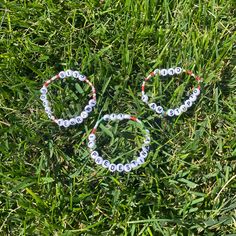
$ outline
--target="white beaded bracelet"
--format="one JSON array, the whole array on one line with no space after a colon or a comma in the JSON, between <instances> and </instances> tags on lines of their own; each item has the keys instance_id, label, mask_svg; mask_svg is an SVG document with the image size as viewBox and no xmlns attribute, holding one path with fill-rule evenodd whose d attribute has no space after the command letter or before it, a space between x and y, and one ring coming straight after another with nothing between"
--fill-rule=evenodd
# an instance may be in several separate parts
<instances>
[{"instance_id":1,"label":"white beaded bracelet","mask_svg":"<svg viewBox=\"0 0 236 236\"><path fill-rule=\"evenodd\" d=\"M178 116L182 113L187 111L188 107L189 109L197 99L197 98L200 94L200 82L202 82L202 78L196 75L192 72L188 70L183 69L179 67L175 67L177 68L161 69L156 69L147 76L144 80L142 84L141 93L142 91L142 101L146 103L150 108L158 114L162 116L170 116L168 117ZM185 73L196 79L197 81L198 86L195 88L193 88L193 92L192 93L186 101L180 107L169 109L166 111L164 111L163 107L159 105L159 106L155 103L149 103L148 101L149 99L147 94L145 94L145 86L148 80L153 77L157 75L162 76L169 76L178 75L182 73Z\"/></svg>"},{"instance_id":2,"label":"white beaded bracelet","mask_svg":"<svg viewBox=\"0 0 236 236\"><path fill-rule=\"evenodd\" d=\"M148 155L149 150L150 138L149 130L145 129L145 139L138 157L130 162L130 163L123 164L119 163L119 164L110 163L110 161L106 160L103 159L95 149L96 143L96 131L101 121L107 121L111 120L112 121L131 120L140 123L143 127L143 123L140 120L133 116L131 116L127 114L109 114L111 115L106 114L96 123L92 131L88 137L88 147L90 150L90 154L91 158L95 161L96 164L100 165L104 168L108 169L109 171L113 172L117 171L118 172L130 172L132 169L137 167L145 162L145 159Z\"/></svg>"},{"instance_id":3,"label":"white beaded bracelet","mask_svg":"<svg viewBox=\"0 0 236 236\"><path fill-rule=\"evenodd\" d=\"M96 91L93 85L87 78L87 77L81 74L77 71L68 70L66 71L62 71L58 74L54 76L43 84L43 86L40 90L41 94L40 99L42 100L45 111L50 119L56 123L60 126L68 127L71 125L82 124L83 120L87 118L89 114L93 109L96 104ZM79 116L74 117L68 120L60 119L55 118L49 102L47 98L47 94L48 90L47 88L49 84L53 82L54 80L63 79L67 78L68 77L73 77L87 83L90 86L92 90L92 98L93 99L89 100L88 106L87 104L84 109Z\"/></svg>"}]
</instances>

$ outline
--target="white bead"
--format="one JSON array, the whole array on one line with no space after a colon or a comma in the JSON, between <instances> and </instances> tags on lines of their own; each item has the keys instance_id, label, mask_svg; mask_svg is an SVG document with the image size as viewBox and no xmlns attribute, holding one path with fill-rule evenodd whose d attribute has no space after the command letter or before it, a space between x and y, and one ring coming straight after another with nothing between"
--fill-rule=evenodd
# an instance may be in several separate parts
<instances>
[{"instance_id":1,"label":"white bead","mask_svg":"<svg viewBox=\"0 0 236 236\"><path fill-rule=\"evenodd\" d=\"M110 120L110 115L107 114L103 116L103 120L106 121Z\"/></svg>"},{"instance_id":2,"label":"white bead","mask_svg":"<svg viewBox=\"0 0 236 236\"><path fill-rule=\"evenodd\" d=\"M80 73L79 78L79 80L82 81L86 80L86 76L85 75L81 75Z\"/></svg>"},{"instance_id":3,"label":"white bead","mask_svg":"<svg viewBox=\"0 0 236 236\"><path fill-rule=\"evenodd\" d=\"M142 148L143 151L148 152L150 149L150 147L146 145L143 145Z\"/></svg>"},{"instance_id":4,"label":"white bead","mask_svg":"<svg viewBox=\"0 0 236 236\"><path fill-rule=\"evenodd\" d=\"M107 160L103 160L102 165L104 168L109 168L110 164L111 163Z\"/></svg>"},{"instance_id":5,"label":"white bead","mask_svg":"<svg viewBox=\"0 0 236 236\"><path fill-rule=\"evenodd\" d=\"M124 171L126 172L130 172L131 170L132 169L130 164L125 164L124 167Z\"/></svg>"},{"instance_id":6,"label":"white bead","mask_svg":"<svg viewBox=\"0 0 236 236\"><path fill-rule=\"evenodd\" d=\"M117 117L118 120L123 120L124 119L124 115L122 114L118 114Z\"/></svg>"},{"instance_id":7,"label":"white bead","mask_svg":"<svg viewBox=\"0 0 236 236\"><path fill-rule=\"evenodd\" d=\"M148 153L144 151L141 151L139 156L143 158L146 158L148 155Z\"/></svg>"},{"instance_id":8,"label":"white bead","mask_svg":"<svg viewBox=\"0 0 236 236\"><path fill-rule=\"evenodd\" d=\"M63 119L59 119L58 118L57 123L59 126L63 126L64 122L63 124L64 120Z\"/></svg>"},{"instance_id":9,"label":"white bead","mask_svg":"<svg viewBox=\"0 0 236 236\"><path fill-rule=\"evenodd\" d=\"M86 119L88 117L88 113L86 111L82 111L84 112L81 112L80 116L84 119Z\"/></svg>"},{"instance_id":10,"label":"white bead","mask_svg":"<svg viewBox=\"0 0 236 236\"><path fill-rule=\"evenodd\" d=\"M75 117L77 123L80 124L83 122L83 118L80 116L76 116L78 117Z\"/></svg>"},{"instance_id":11,"label":"white bead","mask_svg":"<svg viewBox=\"0 0 236 236\"><path fill-rule=\"evenodd\" d=\"M124 119L130 119L131 116L127 114L124 114Z\"/></svg>"},{"instance_id":12,"label":"white bead","mask_svg":"<svg viewBox=\"0 0 236 236\"><path fill-rule=\"evenodd\" d=\"M161 69L160 73L162 77L163 76L166 76L168 73L167 69Z\"/></svg>"},{"instance_id":13,"label":"white bead","mask_svg":"<svg viewBox=\"0 0 236 236\"><path fill-rule=\"evenodd\" d=\"M180 74L182 72L182 68L178 67L177 67L174 69L175 73L176 74Z\"/></svg>"},{"instance_id":14,"label":"white bead","mask_svg":"<svg viewBox=\"0 0 236 236\"><path fill-rule=\"evenodd\" d=\"M193 94L197 96L200 94L200 89L196 88L193 90Z\"/></svg>"},{"instance_id":15,"label":"white bead","mask_svg":"<svg viewBox=\"0 0 236 236\"><path fill-rule=\"evenodd\" d=\"M122 164L117 164L117 170L118 172L122 172L124 169L124 165Z\"/></svg>"},{"instance_id":16,"label":"white bead","mask_svg":"<svg viewBox=\"0 0 236 236\"><path fill-rule=\"evenodd\" d=\"M80 74L79 71L73 71L72 75L74 78L78 78Z\"/></svg>"},{"instance_id":17,"label":"white bead","mask_svg":"<svg viewBox=\"0 0 236 236\"><path fill-rule=\"evenodd\" d=\"M93 107L96 105L96 100L92 99L90 101L89 99L89 104L92 108Z\"/></svg>"},{"instance_id":18,"label":"white bead","mask_svg":"<svg viewBox=\"0 0 236 236\"><path fill-rule=\"evenodd\" d=\"M159 69L155 69L154 72L155 75L157 75L161 72L160 71Z\"/></svg>"},{"instance_id":19,"label":"white bead","mask_svg":"<svg viewBox=\"0 0 236 236\"><path fill-rule=\"evenodd\" d=\"M91 142L92 141L96 140L96 135L92 133L88 136L88 138Z\"/></svg>"},{"instance_id":20,"label":"white bead","mask_svg":"<svg viewBox=\"0 0 236 236\"><path fill-rule=\"evenodd\" d=\"M92 107L90 105L86 105L84 109L87 113L90 113L92 111Z\"/></svg>"},{"instance_id":21,"label":"white bead","mask_svg":"<svg viewBox=\"0 0 236 236\"><path fill-rule=\"evenodd\" d=\"M187 107L185 105L181 105L180 108L181 113L182 112L186 112L187 111Z\"/></svg>"},{"instance_id":22,"label":"white bead","mask_svg":"<svg viewBox=\"0 0 236 236\"><path fill-rule=\"evenodd\" d=\"M172 109L168 109L167 111L167 115L171 117L175 116L174 115L174 110Z\"/></svg>"},{"instance_id":23,"label":"white bead","mask_svg":"<svg viewBox=\"0 0 236 236\"><path fill-rule=\"evenodd\" d=\"M41 95L40 98L40 100L44 101L47 100L47 96L45 95Z\"/></svg>"},{"instance_id":24,"label":"white bead","mask_svg":"<svg viewBox=\"0 0 236 236\"><path fill-rule=\"evenodd\" d=\"M137 163L140 165L144 163L145 161L146 160L142 157L138 157L137 159Z\"/></svg>"},{"instance_id":25,"label":"white bead","mask_svg":"<svg viewBox=\"0 0 236 236\"><path fill-rule=\"evenodd\" d=\"M157 112L155 113L162 114L163 112L163 107L159 106L157 106L155 111Z\"/></svg>"},{"instance_id":26,"label":"white bead","mask_svg":"<svg viewBox=\"0 0 236 236\"><path fill-rule=\"evenodd\" d=\"M150 137L148 136L147 136L144 141L145 144L149 144L151 141Z\"/></svg>"},{"instance_id":27,"label":"white bead","mask_svg":"<svg viewBox=\"0 0 236 236\"><path fill-rule=\"evenodd\" d=\"M111 120L113 121L117 119L117 115L115 114L111 114L110 117Z\"/></svg>"},{"instance_id":28,"label":"white bead","mask_svg":"<svg viewBox=\"0 0 236 236\"><path fill-rule=\"evenodd\" d=\"M92 151L91 154L91 158L94 159L99 156L99 153L96 151Z\"/></svg>"},{"instance_id":29,"label":"white bead","mask_svg":"<svg viewBox=\"0 0 236 236\"><path fill-rule=\"evenodd\" d=\"M109 169L112 173L113 172L116 171L117 167L115 164L110 164Z\"/></svg>"},{"instance_id":30,"label":"white bead","mask_svg":"<svg viewBox=\"0 0 236 236\"><path fill-rule=\"evenodd\" d=\"M130 164L132 168L134 168L138 166L138 162L136 160L132 160Z\"/></svg>"},{"instance_id":31,"label":"white bead","mask_svg":"<svg viewBox=\"0 0 236 236\"><path fill-rule=\"evenodd\" d=\"M89 141L88 143L88 147L91 149L93 149L95 146L95 142L93 141Z\"/></svg>"},{"instance_id":32,"label":"white bead","mask_svg":"<svg viewBox=\"0 0 236 236\"><path fill-rule=\"evenodd\" d=\"M46 94L48 90L47 89L44 85L40 90L40 91L42 94Z\"/></svg>"},{"instance_id":33,"label":"white bead","mask_svg":"<svg viewBox=\"0 0 236 236\"><path fill-rule=\"evenodd\" d=\"M195 102L197 100L197 96L195 94L191 94L189 98L190 101Z\"/></svg>"},{"instance_id":34,"label":"white bead","mask_svg":"<svg viewBox=\"0 0 236 236\"><path fill-rule=\"evenodd\" d=\"M177 107L174 111L174 114L177 116L181 114L181 110L178 108Z\"/></svg>"},{"instance_id":35,"label":"white bead","mask_svg":"<svg viewBox=\"0 0 236 236\"><path fill-rule=\"evenodd\" d=\"M68 120L64 120L63 125L63 126L67 128L68 127L70 126L70 122Z\"/></svg>"},{"instance_id":36,"label":"white bead","mask_svg":"<svg viewBox=\"0 0 236 236\"><path fill-rule=\"evenodd\" d=\"M103 158L99 156L95 158L95 163L98 163L96 164L101 165L103 162Z\"/></svg>"},{"instance_id":37,"label":"white bead","mask_svg":"<svg viewBox=\"0 0 236 236\"><path fill-rule=\"evenodd\" d=\"M190 108L192 105L192 101L188 100L186 100L185 103L184 103L187 108Z\"/></svg>"},{"instance_id":38,"label":"white bead","mask_svg":"<svg viewBox=\"0 0 236 236\"><path fill-rule=\"evenodd\" d=\"M66 77L66 73L64 71L60 71L62 72L59 72L58 76L62 79Z\"/></svg>"},{"instance_id":39,"label":"white bead","mask_svg":"<svg viewBox=\"0 0 236 236\"><path fill-rule=\"evenodd\" d=\"M43 102L43 105L45 108L49 106L49 104L48 100L45 99Z\"/></svg>"},{"instance_id":40,"label":"white bead","mask_svg":"<svg viewBox=\"0 0 236 236\"><path fill-rule=\"evenodd\" d=\"M67 77L68 77L72 76L73 72L73 71L69 69L70 70L66 70L65 72Z\"/></svg>"},{"instance_id":41,"label":"white bead","mask_svg":"<svg viewBox=\"0 0 236 236\"><path fill-rule=\"evenodd\" d=\"M75 118L71 118L70 121L69 119L70 125L75 125L77 122Z\"/></svg>"},{"instance_id":42,"label":"white bead","mask_svg":"<svg viewBox=\"0 0 236 236\"><path fill-rule=\"evenodd\" d=\"M173 76L175 72L173 68L169 68L168 71L168 75L172 76L172 74Z\"/></svg>"},{"instance_id":43,"label":"white bead","mask_svg":"<svg viewBox=\"0 0 236 236\"><path fill-rule=\"evenodd\" d=\"M144 94L143 96L142 94L142 98L141 98L143 102L147 103L148 101L148 96Z\"/></svg>"},{"instance_id":44,"label":"white bead","mask_svg":"<svg viewBox=\"0 0 236 236\"><path fill-rule=\"evenodd\" d=\"M151 109L155 111L157 107L156 103L150 103L149 106Z\"/></svg>"},{"instance_id":45,"label":"white bead","mask_svg":"<svg viewBox=\"0 0 236 236\"><path fill-rule=\"evenodd\" d=\"M49 106L45 106L45 111L48 115L49 112L51 115L52 112L50 107Z\"/></svg>"}]
</instances>

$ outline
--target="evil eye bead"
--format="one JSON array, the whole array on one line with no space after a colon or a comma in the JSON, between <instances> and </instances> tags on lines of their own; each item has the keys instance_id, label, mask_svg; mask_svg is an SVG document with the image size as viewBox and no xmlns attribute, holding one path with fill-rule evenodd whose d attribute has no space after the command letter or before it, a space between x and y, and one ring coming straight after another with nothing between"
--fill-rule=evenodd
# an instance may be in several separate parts
<instances>
[{"instance_id":1,"label":"evil eye bead","mask_svg":"<svg viewBox=\"0 0 236 236\"><path fill-rule=\"evenodd\" d=\"M160 74L160 70L159 69L155 69L154 72L155 75L159 75Z\"/></svg>"},{"instance_id":2,"label":"evil eye bead","mask_svg":"<svg viewBox=\"0 0 236 236\"><path fill-rule=\"evenodd\" d=\"M186 100L185 103L184 103L187 108L190 108L192 105L192 101L188 100Z\"/></svg>"},{"instance_id":3,"label":"evil eye bead","mask_svg":"<svg viewBox=\"0 0 236 236\"><path fill-rule=\"evenodd\" d=\"M44 100L43 103L43 105L45 108L49 106L49 104L48 100Z\"/></svg>"},{"instance_id":4,"label":"evil eye bead","mask_svg":"<svg viewBox=\"0 0 236 236\"><path fill-rule=\"evenodd\" d=\"M117 168L118 167L114 164L110 164L109 169L111 172L115 172Z\"/></svg>"},{"instance_id":5,"label":"evil eye bead","mask_svg":"<svg viewBox=\"0 0 236 236\"><path fill-rule=\"evenodd\" d=\"M168 73L167 69L161 69L160 74L161 76L165 76L169 74Z\"/></svg>"},{"instance_id":6,"label":"evil eye bead","mask_svg":"<svg viewBox=\"0 0 236 236\"><path fill-rule=\"evenodd\" d=\"M174 69L175 73L176 74L180 74L182 72L182 68L181 67L177 67Z\"/></svg>"},{"instance_id":7,"label":"evil eye bead","mask_svg":"<svg viewBox=\"0 0 236 236\"><path fill-rule=\"evenodd\" d=\"M138 162L136 160L132 160L130 164L132 168L136 168L138 166Z\"/></svg>"},{"instance_id":8,"label":"evil eye bead","mask_svg":"<svg viewBox=\"0 0 236 236\"><path fill-rule=\"evenodd\" d=\"M80 116L78 116L75 118L77 123L80 124L83 122L83 118Z\"/></svg>"},{"instance_id":9,"label":"evil eye bead","mask_svg":"<svg viewBox=\"0 0 236 236\"><path fill-rule=\"evenodd\" d=\"M149 106L151 109L155 111L157 107L158 106L154 103L150 103Z\"/></svg>"},{"instance_id":10,"label":"evil eye bead","mask_svg":"<svg viewBox=\"0 0 236 236\"><path fill-rule=\"evenodd\" d=\"M76 125L76 123L77 123L75 118L72 118L69 120L71 126L72 125Z\"/></svg>"},{"instance_id":11,"label":"evil eye bead","mask_svg":"<svg viewBox=\"0 0 236 236\"><path fill-rule=\"evenodd\" d=\"M91 142L92 141L96 140L96 135L92 133L92 134L89 135L88 138Z\"/></svg>"},{"instance_id":12,"label":"evil eye bead","mask_svg":"<svg viewBox=\"0 0 236 236\"><path fill-rule=\"evenodd\" d=\"M117 117L118 120L124 120L124 115L122 114L118 114Z\"/></svg>"},{"instance_id":13,"label":"evil eye bead","mask_svg":"<svg viewBox=\"0 0 236 236\"><path fill-rule=\"evenodd\" d=\"M95 158L95 163L99 165L101 165L103 162L103 158L99 156Z\"/></svg>"},{"instance_id":14,"label":"evil eye bead","mask_svg":"<svg viewBox=\"0 0 236 236\"><path fill-rule=\"evenodd\" d=\"M167 109L167 114L168 116L173 117L174 115L174 110L173 109L169 109L168 111Z\"/></svg>"},{"instance_id":15,"label":"evil eye bead","mask_svg":"<svg viewBox=\"0 0 236 236\"><path fill-rule=\"evenodd\" d=\"M151 141L151 139L149 135L146 135L145 142L145 144L149 144Z\"/></svg>"},{"instance_id":16,"label":"evil eye bead","mask_svg":"<svg viewBox=\"0 0 236 236\"><path fill-rule=\"evenodd\" d=\"M111 163L107 160L103 160L102 165L104 168L109 168L110 164Z\"/></svg>"},{"instance_id":17,"label":"evil eye bead","mask_svg":"<svg viewBox=\"0 0 236 236\"><path fill-rule=\"evenodd\" d=\"M193 94L197 96L200 94L200 89L196 88L193 90Z\"/></svg>"},{"instance_id":18,"label":"evil eye bead","mask_svg":"<svg viewBox=\"0 0 236 236\"><path fill-rule=\"evenodd\" d=\"M99 154L97 151L93 151L92 153L91 151L91 157L92 159L96 159L97 156L98 158Z\"/></svg>"},{"instance_id":19,"label":"evil eye bead","mask_svg":"<svg viewBox=\"0 0 236 236\"><path fill-rule=\"evenodd\" d=\"M182 112L186 112L187 111L187 107L185 105L181 105L180 108L181 113Z\"/></svg>"},{"instance_id":20,"label":"evil eye bead","mask_svg":"<svg viewBox=\"0 0 236 236\"><path fill-rule=\"evenodd\" d=\"M95 146L95 142L93 141L89 141L88 144L88 148L93 149Z\"/></svg>"},{"instance_id":21,"label":"evil eye bead","mask_svg":"<svg viewBox=\"0 0 236 236\"><path fill-rule=\"evenodd\" d=\"M80 74L79 71L73 71L72 75L74 78L78 78Z\"/></svg>"},{"instance_id":22,"label":"evil eye bead","mask_svg":"<svg viewBox=\"0 0 236 236\"><path fill-rule=\"evenodd\" d=\"M47 89L44 85L40 90L41 94L46 94L48 90Z\"/></svg>"},{"instance_id":23,"label":"evil eye bead","mask_svg":"<svg viewBox=\"0 0 236 236\"><path fill-rule=\"evenodd\" d=\"M40 98L40 100L44 101L47 100L47 96L45 95L41 95Z\"/></svg>"},{"instance_id":24,"label":"evil eye bead","mask_svg":"<svg viewBox=\"0 0 236 236\"><path fill-rule=\"evenodd\" d=\"M144 151L141 151L139 156L143 158L146 158L148 155L148 153Z\"/></svg>"},{"instance_id":25,"label":"evil eye bead","mask_svg":"<svg viewBox=\"0 0 236 236\"><path fill-rule=\"evenodd\" d=\"M58 77L62 79L66 78L66 73L64 71L60 71L62 72L59 72L58 76L60 76Z\"/></svg>"},{"instance_id":26,"label":"evil eye bead","mask_svg":"<svg viewBox=\"0 0 236 236\"><path fill-rule=\"evenodd\" d=\"M146 160L142 157L138 157L137 159L137 163L140 165L142 165L145 161Z\"/></svg>"},{"instance_id":27,"label":"evil eye bead","mask_svg":"<svg viewBox=\"0 0 236 236\"><path fill-rule=\"evenodd\" d=\"M88 117L88 113L86 111L82 111L80 115L83 119L86 119Z\"/></svg>"},{"instance_id":28,"label":"evil eye bead","mask_svg":"<svg viewBox=\"0 0 236 236\"><path fill-rule=\"evenodd\" d=\"M175 72L173 68L169 68L168 71L168 75L172 76L172 74L173 76Z\"/></svg>"},{"instance_id":29,"label":"evil eye bead","mask_svg":"<svg viewBox=\"0 0 236 236\"><path fill-rule=\"evenodd\" d=\"M124 167L124 171L126 172L130 172L132 169L130 164L125 164Z\"/></svg>"},{"instance_id":30,"label":"evil eye bead","mask_svg":"<svg viewBox=\"0 0 236 236\"><path fill-rule=\"evenodd\" d=\"M59 119L58 118L57 123L59 126L63 126L63 121L65 120L61 119Z\"/></svg>"},{"instance_id":31,"label":"evil eye bead","mask_svg":"<svg viewBox=\"0 0 236 236\"><path fill-rule=\"evenodd\" d=\"M111 114L110 116L110 120L115 121L117 119L117 115L115 114Z\"/></svg>"},{"instance_id":32,"label":"evil eye bead","mask_svg":"<svg viewBox=\"0 0 236 236\"><path fill-rule=\"evenodd\" d=\"M92 99L90 100L89 101L89 106L94 107L96 104L96 100Z\"/></svg>"},{"instance_id":33,"label":"evil eye bead","mask_svg":"<svg viewBox=\"0 0 236 236\"><path fill-rule=\"evenodd\" d=\"M86 76L85 75L81 75L81 73L78 78L79 78L80 81L85 81L86 80Z\"/></svg>"},{"instance_id":34,"label":"evil eye bead","mask_svg":"<svg viewBox=\"0 0 236 236\"><path fill-rule=\"evenodd\" d=\"M157 112L155 113L162 114L164 110L163 111L163 107L159 106L157 106L155 110Z\"/></svg>"},{"instance_id":35,"label":"evil eye bead","mask_svg":"<svg viewBox=\"0 0 236 236\"><path fill-rule=\"evenodd\" d=\"M110 120L110 115L107 114L103 116L103 120L106 121Z\"/></svg>"},{"instance_id":36,"label":"evil eye bead","mask_svg":"<svg viewBox=\"0 0 236 236\"><path fill-rule=\"evenodd\" d=\"M175 116L179 116L181 114L181 110L179 108L175 108L177 109L174 109L174 112Z\"/></svg>"},{"instance_id":37,"label":"evil eye bead","mask_svg":"<svg viewBox=\"0 0 236 236\"><path fill-rule=\"evenodd\" d=\"M197 100L197 96L195 94L191 94L189 98L190 101L195 102Z\"/></svg>"},{"instance_id":38,"label":"evil eye bead","mask_svg":"<svg viewBox=\"0 0 236 236\"><path fill-rule=\"evenodd\" d=\"M122 164L117 164L117 170L118 172L122 172L124 169L124 165Z\"/></svg>"},{"instance_id":39,"label":"evil eye bead","mask_svg":"<svg viewBox=\"0 0 236 236\"><path fill-rule=\"evenodd\" d=\"M146 95L142 95L142 101L146 103L148 102L148 96Z\"/></svg>"},{"instance_id":40,"label":"evil eye bead","mask_svg":"<svg viewBox=\"0 0 236 236\"><path fill-rule=\"evenodd\" d=\"M92 111L92 107L88 105L86 105L84 109L87 113L90 113Z\"/></svg>"},{"instance_id":41,"label":"evil eye bead","mask_svg":"<svg viewBox=\"0 0 236 236\"><path fill-rule=\"evenodd\" d=\"M69 128L70 124L69 120L64 120L63 125L66 129L68 126Z\"/></svg>"}]
</instances>

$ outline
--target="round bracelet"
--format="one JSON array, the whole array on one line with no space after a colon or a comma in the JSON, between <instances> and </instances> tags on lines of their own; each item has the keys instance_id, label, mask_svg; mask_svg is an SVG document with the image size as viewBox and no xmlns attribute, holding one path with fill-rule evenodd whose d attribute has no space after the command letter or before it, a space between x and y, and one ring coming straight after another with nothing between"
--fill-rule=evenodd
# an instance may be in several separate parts
<instances>
[{"instance_id":1,"label":"round bracelet","mask_svg":"<svg viewBox=\"0 0 236 236\"><path fill-rule=\"evenodd\" d=\"M149 149L150 137L149 130L145 129L145 139L138 157L130 162L130 163L123 164L119 163L119 164L110 163L110 161L106 160L103 159L95 149L96 141L96 131L101 121L116 121L120 121L125 119L127 120L131 120L139 123L143 125L143 124L140 120L133 116L131 116L127 114L109 114L111 115L106 114L96 123L92 131L88 137L88 147L90 150L90 154L91 158L95 161L95 163L102 166L102 167L107 169L112 172L118 171L119 172L128 172L140 165L142 165L145 161L145 159L148 155Z\"/></svg>"},{"instance_id":2,"label":"round bracelet","mask_svg":"<svg viewBox=\"0 0 236 236\"><path fill-rule=\"evenodd\" d=\"M150 73L143 81L141 91L142 89L142 101L146 103L150 108L158 114L162 116L170 116L168 117L178 116L182 113L187 111L188 107L189 109L197 99L197 98L200 94L200 82L202 82L202 79L198 76L196 75L192 72L188 70L183 69L179 67L175 67L177 68L161 69L157 69ZM157 75L162 76L169 76L178 75L182 73L185 73L196 79L198 85L195 89L194 87L192 93L189 97L180 107L169 109L166 111L164 111L163 107L154 103L149 103L148 101L149 99L147 94L145 94L145 86L148 80L153 77Z\"/></svg>"},{"instance_id":3,"label":"round bracelet","mask_svg":"<svg viewBox=\"0 0 236 236\"><path fill-rule=\"evenodd\" d=\"M87 118L89 114L93 109L93 108L96 104L96 91L93 85L87 78L87 77L81 74L77 71L68 70L66 71L62 71L58 74L54 76L43 84L43 86L40 90L41 94L40 99L42 100L45 111L50 119L56 123L60 126L68 127L71 125L82 124L83 120ZM74 117L68 120L66 119L57 119L53 114L53 112L50 106L50 104L47 98L47 94L48 90L47 88L49 84L53 82L54 80L63 79L67 78L68 77L73 77L87 83L91 88L92 90L92 98L85 107L84 109L79 116Z\"/></svg>"}]
</instances>

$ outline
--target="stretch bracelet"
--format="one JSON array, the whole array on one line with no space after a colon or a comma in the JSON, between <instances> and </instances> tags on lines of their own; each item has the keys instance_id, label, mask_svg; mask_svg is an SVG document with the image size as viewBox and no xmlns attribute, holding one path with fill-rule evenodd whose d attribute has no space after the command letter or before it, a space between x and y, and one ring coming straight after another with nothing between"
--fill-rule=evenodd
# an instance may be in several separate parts
<instances>
[{"instance_id":1,"label":"stretch bracelet","mask_svg":"<svg viewBox=\"0 0 236 236\"><path fill-rule=\"evenodd\" d=\"M54 76L43 84L43 86L40 90L41 94L40 99L42 100L45 111L50 119L56 123L60 126L68 127L71 125L81 124L88 116L89 114L93 109L96 104L96 91L92 83L88 80L86 76L81 74L77 71L68 70L66 71L62 71L58 74ZM74 117L69 119L57 119L53 114L53 112L50 106L50 104L47 98L48 86L48 85L54 81L60 79L64 79L68 77L73 77L87 83L91 88L92 90L92 98L85 107L84 109L79 116Z\"/></svg>"},{"instance_id":2,"label":"stretch bracelet","mask_svg":"<svg viewBox=\"0 0 236 236\"><path fill-rule=\"evenodd\" d=\"M128 172L137 167L145 162L145 159L148 155L149 150L150 138L149 130L145 129L145 139L138 157L130 162L129 163L121 164L110 163L110 161L103 159L95 149L96 143L96 132L99 125L101 121L112 121L131 120L137 122L143 125L143 124L140 120L133 116L131 116L127 114L109 114L111 115L106 114L98 121L97 122L92 130L92 131L88 137L88 147L90 151L90 155L93 160L94 160L96 164L100 165L104 168L107 169L112 172Z\"/></svg>"},{"instance_id":3,"label":"stretch bracelet","mask_svg":"<svg viewBox=\"0 0 236 236\"><path fill-rule=\"evenodd\" d=\"M170 116L168 117L178 116L182 113L187 111L188 107L189 109L197 99L200 94L200 82L202 82L202 78L196 75L191 71L183 69L179 67L175 67L177 68L161 69L156 69L147 76L143 81L141 90L142 92L142 101L146 103L150 108L158 114L162 116ZM197 83L197 87L193 88L192 91L191 95L189 97L183 104L176 108L171 108L165 111L164 110L162 106L158 105L155 103L149 103L148 101L149 99L147 94L145 94L145 86L148 80L155 76L172 76L182 74L180 73L184 73L196 79Z\"/></svg>"}]
</instances>

